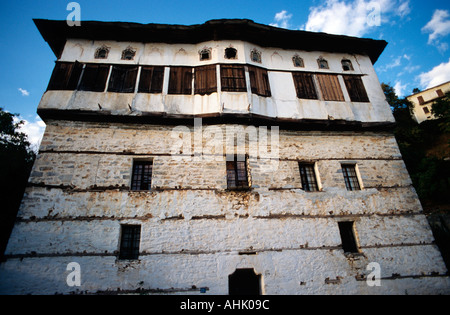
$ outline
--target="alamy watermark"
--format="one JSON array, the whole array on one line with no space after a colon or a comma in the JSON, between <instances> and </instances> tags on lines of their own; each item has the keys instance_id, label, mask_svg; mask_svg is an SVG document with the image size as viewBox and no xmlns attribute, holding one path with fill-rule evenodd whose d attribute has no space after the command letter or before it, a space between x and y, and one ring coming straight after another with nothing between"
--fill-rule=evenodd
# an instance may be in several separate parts
<instances>
[{"instance_id":1,"label":"alamy watermark","mask_svg":"<svg viewBox=\"0 0 450 315\"><path fill-rule=\"evenodd\" d=\"M70 2L69 4L68 2L66 9L67 11L71 11L67 16L66 21L68 26L72 27L73 26L81 26L81 7L79 3L75 2Z\"/></svg>"},{"instance_id":2,"label":"alamy watermark","mask_svg":"<svg viewBox=\"0 0 450 315\"><path fill-rule=\"evenodd\" d=\"M241 125L210 125L203 128L202 118L195 118L193 130L187 126L178 126L172 129L170 133L171 142L170 153L173 159L179 161L234 161L236 156L237 161L254 160L265 160L264 165L269 168L267 170L278 170L279 158L279 126L271 126L270 129L266 126L262 126L256 127L252 125L245 126Z\"/></svg>"},{"instance_id":3,"label":"alamy watermark","mask_svg":"<svg viewBox=\"0 0 450 315\"><path fill-rule=\"evenodd\" d=\"M67 265L66 270L66 271L70 271L66 278L66 284L70 287L72 287L77 286L77 287L81 286L81 267L79 263L75 262L72 262Z\"/></svg>"},{"instance_id":4,"label":"alamy watermark","mask_svg":"<svg viewBox=\"0 0 450 315\"><path fill-rule=\"evenodd\" d=\"M367 5L366 10L369 12L367 16L366 21L368 26L380 26L381 24L381 7L380 3L373 1L375 2L371 2Z\"/></svg>"}]
</instances>

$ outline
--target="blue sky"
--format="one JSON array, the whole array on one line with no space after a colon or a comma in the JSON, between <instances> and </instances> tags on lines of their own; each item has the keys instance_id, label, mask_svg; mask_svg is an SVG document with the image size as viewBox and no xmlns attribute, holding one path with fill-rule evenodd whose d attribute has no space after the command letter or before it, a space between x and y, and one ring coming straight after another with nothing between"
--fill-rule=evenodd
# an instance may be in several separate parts
<instances>
[{"instance_id":1,"label":"blue sky","mask_svg":"<svg viewBox=\"0 0 450 315\"><path fill-rule=\"evenodd\" d=\"M225 1L135 0L122 1L118 0L78 0L81 10L81 20L120 21L144 23L181 24L200 24L210 19L229 18L247 18L259 23L292 29L315 31L386 40L389 44L375 65L380 82L390 83L400 96L410 95L414 87L424 89L450 80L450 0L318 0L296 1L277 0L239 1L229 0ZM45 125L37 116L36 111L41 97L47 86L56 58L37 30L32 20L34 18L65 20L70 12L66 9L70 1L58 0L3 1L0 7L0 63L2 71L0 77L0 107L13 113L17 113L27 122L23 130L29 134L32 141L37 142L42 133Z\"/></svg>"}]
</instances>

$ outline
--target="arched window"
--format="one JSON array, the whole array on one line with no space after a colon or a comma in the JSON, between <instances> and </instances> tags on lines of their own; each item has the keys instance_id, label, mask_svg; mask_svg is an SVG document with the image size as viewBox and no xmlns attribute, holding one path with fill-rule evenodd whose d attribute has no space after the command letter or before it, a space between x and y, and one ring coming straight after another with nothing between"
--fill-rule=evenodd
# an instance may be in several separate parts
<instances>
[{"instance_id":1,"label":"arched window","mask_svg":"<svg viewBox=\"0 0 450 315\"><path fill-rule=\"evenodd\" d=\"M319 57L319 59L317 60L319 68L320 69L329 69L328 62L323 57Z\"/></svg>"},{"instance_id":2,"label":"arched window","mask_svg":"<svg viewBox=\"0 0 450 315\"><path fill-rule=\"evenodd\" d=\"M295 68L296 67L304 67L304 63L303 59L299 56L298 55L294 55L292 58L292 60Z\"/></svg>"},{"instance_id":3,"label":"arched window","mask_svg":"<svg viewBox=\"0 0 450 315\"><path fill-rule=\"evenodd\" d=\"M133 48L129 46L124 50L122 51L122 55L121 59L124 60L133 60L135 56L136 52L136 51L132 49Z\"/></svg>"},{"instance_id":4,"label":"arched window","mask_svg":"<svg viewBox=\"0 0 450 315\"><path fill-rule=\"evenodd\" d=\"M251 55L251 60L254 62L261 63L261 52L257 51L259 50L253 49L251 52L250 57Z\"/></svg>"},{"instance_id":5,"label":"arched window","mask_svg":"<svg viewBox=\"0 0 450 315\"><path fill-rule=\"evenodd\" d=\"M237 50L234 48L230 47L225 49L225 58L228 59L237 59Z\"/></svg>"},{"instance_id":6,"label":"arched window","mask_svg":"<svg viewBox=\"0 0 450 315\"><path fill-rule=\"evenodd\" d=\"M102 46L98 48L97 49L94 56L95 59L106 59L108 57L109 51L109 47L107 47L103 45L104 46Z\"/></svg>"},{"instance_id":7,"label":"arched window","mask_svg":"<svg viewBox=\"0 0 450 315\"><path fill-rule=\"evenodd\" d=\"M199 55L200 61L209 60L211 59L211 48L205 48L199 51Z\"/></svg>"},{"instance_id":8,"label":"arched window","mask_svg":"<svg viewBox=\"0 0 450 315\"><path fill-rule=\"evenodd\" d=\"M354 69L350 60L346 59L343 59L341 62L343 70L345 71L349 71L354 70Z\"/></svg>"}]
</instances>

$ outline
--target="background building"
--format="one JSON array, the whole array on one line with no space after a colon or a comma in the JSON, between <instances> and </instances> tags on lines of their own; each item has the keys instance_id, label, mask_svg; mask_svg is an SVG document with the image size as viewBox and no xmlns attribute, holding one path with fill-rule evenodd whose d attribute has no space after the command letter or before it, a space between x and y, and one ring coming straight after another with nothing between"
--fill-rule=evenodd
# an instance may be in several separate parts
<instances>
[{"instance_id":1,"label":"background building","mask_svg":"<svg viewBox=\"0 0 450 315\"><path fill-rule=\"evenodd\" d=\"M432 104L438 99L444 96L448 92L450 91L450 81L434 87L433 87L406 97L414 106L413 109L413 118L419 123L429 119L435 119L435 118L431 111L432 109Z\"/></svg>"},{"instance_id":2,"label":"background building","mask_svg":"<svg viewBox=\"0 0 450 315\"><path fill-rule=\"evenodd\" d=\"M366 294L449 293L450 282L445 267L391 131L394 121L373 66L386 45L383 41L281 29L258 24L248 20L215 20L191 26L124 23L120 22L84 22L78 27L68 27L65 21L35 20L36 25L58 59L47 89L37 109L47 127L22 205L0 269L0 293L157 293ZM81 275L81 282L67 281L74 261Z\"/></svg>"}]
</instances>

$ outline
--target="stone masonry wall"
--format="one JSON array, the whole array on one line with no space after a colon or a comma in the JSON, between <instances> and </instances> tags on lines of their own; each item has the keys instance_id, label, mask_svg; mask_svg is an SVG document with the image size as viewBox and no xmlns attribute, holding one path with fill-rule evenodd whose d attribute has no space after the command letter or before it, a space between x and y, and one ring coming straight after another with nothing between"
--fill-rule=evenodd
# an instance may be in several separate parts
<instances>
[{"instance_id":1,"label":"stone masonry wall","mask_svg":"<svg viewBox=\"0 0 450 315\"><path fill-rule=\"evenodd\" d=\"M393 136L389 133L359 132L279 131L279 160L262 154L252 155L248 145L240 148L247 154L251 186L250 191L227 191L225 150L196 160L194 147L180 154L173 155L174 143L180 139L173 136L173 126L156 126L57 121L48 121L46 130L6 253L7 260L0 266L0 293L95 293L110 292L183 293L197 294L202 286L211 294L228 294L228 276L238 268L252 268L262 276L262 294L421 294L450 293L450 281L440 253L437 248ZM140 256L138 260L117 260L121 224L141 224ZM129 191L133 160L153 159L152 191ZM360 254L344 254L337 222L344 220L354 220ZM316 162L321 192L307 192L302 189L298 161ZM357 163L363 189L359 191L346 191L341 166L343 162ZM66 282L67 266L72 261L81 265L81 287L69 287ZM370 262L379 263L381 273L381 286L367 286L366 279L371 270L365 269ZM186 135L195 137L192 125ZM204 137L199 143L208 144Z\"/></svg>"}]
</instances>

